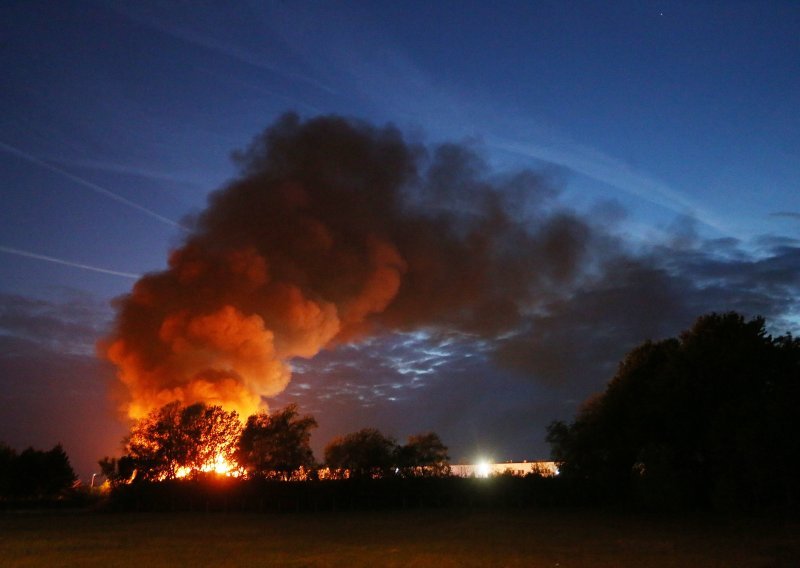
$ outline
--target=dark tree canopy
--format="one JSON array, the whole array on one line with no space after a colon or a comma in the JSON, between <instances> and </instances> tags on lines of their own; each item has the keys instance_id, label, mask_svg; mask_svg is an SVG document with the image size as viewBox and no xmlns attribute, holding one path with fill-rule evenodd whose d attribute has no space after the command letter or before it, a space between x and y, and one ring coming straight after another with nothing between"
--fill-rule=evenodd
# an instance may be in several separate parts
<instances>
[{"instance_id":1,"label":"dark tree canopy","mask_svg":"<svg viewBox=\"0 0 800 568\"><path fill-rule=\"evenodd\" d=\"M317 421L311 416L298 416L297 404L292 404L271 414L261 413L249 417L242 433L236 455L237 462L251 475L262 477L274 477L282 479L289 479L298 472L312 468L315 460L310 445L311 430L317 427Z\"/></svg>"},{"instance_id":2,"label":"dark tree canopy","mask_svg":"<svg viewBox=\"0 0 800 568\"><path fill-rule=\"evenodd\" d=\"M394 461L397 445L394 439L386 436L374 428L367 428L334 439L325 447L325 461L334 476L342 476L346 470L351 477L368 478L385 476L394 466Z\"/></svg>"},{"instance_id":3,"label":"dark tree canopy","mask_svg":"<svg viewBox=\"0 0 800 568\"><path fill-rule=\"evenodd\" d=\"M68 457L62 446L58 444L48 451L36 450L30 447L18 454L10 447L0 444L0 497L32 499L54 498L62 495L71 488L77 479Z\"/></svg>"},{"instance_id":4,"label":"dark tree canopy","mask_svg":"<svg viewBox=\"0 0 800 568\"><path fill-rule=\"evenodd\" d=\"M604 393L586 402L571 425L556 421L547 429L554 459L560 462L562 475L589 481L611 498L629 497L642 504L659 507L715 507L753 509L797 505L800 458L800 415L796 410L800 401L800 342L790 336L772 337L766 333L764 319L747 320L735 313L705 315L677 338L641 344L626 356Z\"/></svg>"},{"instance_id":5,"label":"dark tree canopy","mask_svg":"<svg viewBox=\"0 0 800 568\"><path fill-rule=\"evenodd\" d=\"M441 476L450 474L448 448L442 442L438 434L432 432L410 435L406 445L398 447L396 453L396 465L405 476Z\"/></svg>"}]
</instances>

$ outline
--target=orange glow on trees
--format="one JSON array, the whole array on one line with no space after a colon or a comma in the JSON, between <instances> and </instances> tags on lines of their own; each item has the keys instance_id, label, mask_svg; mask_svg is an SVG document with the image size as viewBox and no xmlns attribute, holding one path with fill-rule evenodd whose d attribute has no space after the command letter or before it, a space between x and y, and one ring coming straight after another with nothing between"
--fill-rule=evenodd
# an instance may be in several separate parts
<instances>
[{"instance_id":1,"label":"orange glow on trees","mask_svg":"<svg viewBox=\"0 0 800 568\"><path fill-rule=\"evenodd\" d=\"M191 477L200 473L217 473L223 475L236 475L239 469L234 457L242 429L238 414L234 411L226 411L219 406L207 406L201 403L183 407L176 401L162 407L135 423L125 445L127 456L133 463L141 478L148 480L160 480Z\"/></svg>"}]
</instances>

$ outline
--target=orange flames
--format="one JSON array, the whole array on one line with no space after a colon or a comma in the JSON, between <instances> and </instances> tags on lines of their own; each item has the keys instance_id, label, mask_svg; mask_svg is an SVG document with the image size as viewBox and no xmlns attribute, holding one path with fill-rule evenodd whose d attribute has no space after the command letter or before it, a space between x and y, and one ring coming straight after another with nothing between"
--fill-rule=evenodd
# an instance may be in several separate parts
<instances>
[{"instance_id":1,"label":"orange flames","mask_svg":"<svg viewBox=\"0 0 800 568\"><path fill-rule=\"evenodd\" d=\"M239 478L243 473L243 469L233 460L226 459L222 454L217 454L213 459L196 467L180 466L175 473L175 477L179 479L190 477L198 473L212 473L221 476Z\"/></svg>"},{"instance_id":2,"label":"orange flames","mask_svg":"<svg viewBox=\"0 0 800 568\"><path fill-rule=\"evenodd\" d=\"M211 473L233 477L241 476L242 470L235 458L242 431L242 425L236 412L224 410L221 406L208 406L201 403L185 406L175 401L149 413L146 417L135 422L126 443L127 456L140 468L146 479L157 480L191 477L201 473Z\"/></svg>"}]
</instances>

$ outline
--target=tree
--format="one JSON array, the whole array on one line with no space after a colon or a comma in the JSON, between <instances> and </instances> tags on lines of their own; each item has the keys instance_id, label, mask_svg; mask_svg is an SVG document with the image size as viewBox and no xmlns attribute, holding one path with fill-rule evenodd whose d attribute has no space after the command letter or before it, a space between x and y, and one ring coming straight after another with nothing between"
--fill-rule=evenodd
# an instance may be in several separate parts
<instances>
[{"instance_id":1,"label":"tree","mask_svg":"<svg viewBox=\"0 0 800 568\"><path fill-rule=\"evenodd\" d=\"M300 471L312 468L315 460L310 445L311 430L317 427L317 421L311 416L299 416L296 403L272 414L260 413L249 417L241 435L236 456L238 463L247 470L249 475L261 477L274 477L285 480L290 479Z\"/></svg>"},{"instance_id":2,"label":"tree","mask_svg":"<svg viewBox=\"0 0 800 568\"><path fill-rule=\"evenodd\" d=\"M40 451L30 447L16 455L12 452L4 451L9 473L9 496L37 499L59 497L71 488L77 479L68 457L60 443L48 451Z\"/></svg>"},{"instance_id":3,"label":"tree","mask_svg":"<svg viewBox=\"0 0 800 568\"><path fill-rule=\"evenodd\" d=\"M397 445L393 438L385 436L376 429L372 428L366 428L357 432L338 437L331 441L325 449L325 462L335 477L344 477L348 475L352 477L372 478L384 476L393 468Z\"/></svg>"},{"instance_id":4,"label":"tree","mask_svg":"<svg viewBox=\"0 0 800 568\"><path fill-rule=\"evenodd\" d=\"M181 405L179 401L174 401L152 412L134 424L125 443L127 454L136 465L137 474L141 479L150 480L172 479L176 477L179 469L188 461L188 441L182 433L180 426Z\"/></svg>"},{"instance_id":5,"label":"tree","mask_svg":"<svg viewBox=\"0 0 800 568\"><path fill-rule=\"evenodd\" d=\"M57 496L70 489L78 478L71 465L68 456L60 443L44 454L44 478L42 486L43 494L47 496Z\"/></svg>"},{"instance_id":6,"label":"tree","mask_svg":"<svg viewBox=\"0 0 800 568\"><path fill-rule=\"evenodd\" d=\"M428 432L409 436L407 444L397 448L396 458L397 466L406 476L437 476L448 475L450 471L449 463L448 448L442 442L438 435L433 432Z\"/></svg>"},{"instance_id":7,"label":"tree","mask_svg":"<svg viewBox=\"0 0 800 568\"><path fill-rule=\"evenodd\" d=\"M799 502L796 472L800 466L800 420L795 410L800 402L800 342L790 336L774 338L767 334L763 318L747 321L737 313L703 315L692 327L677 338L642 344L627 355L604 393L585 403L572 424L555 422L547 429L554 459L560 462L562 475L588 481L611 498L627 497L651 506L713 506L729 508L757 509Z\"/></svg>"},{"instance_id":8,"label":"tree","mask_svg":"<svg viewBox=\"0 0 800 568\"><path fill-rule=\"evenodd\" d=\"M219 406L209 406L199 403L185 408L181 416L181 424L183 435L189 440L187 458L184 468L195 472L206 471L214 471L220 473L225 473L233 466L242 428L238 415L235 411L225 411Z\"/></svg>"},{"instance_id":9,"label":"tree","mask_svg":"<svg viewBox=\"0 0 800 568\"><path fill-rule=\"evenodd\" d=\"M211 471L221 472L232 464L241 430L236 411L226 411L218 406L209 406L199 403L184 407L176 400L156 410L134 424L125 443L127 456L134 464L139 476L147 480L162 480Z\"/></svg>"}]
</instances>

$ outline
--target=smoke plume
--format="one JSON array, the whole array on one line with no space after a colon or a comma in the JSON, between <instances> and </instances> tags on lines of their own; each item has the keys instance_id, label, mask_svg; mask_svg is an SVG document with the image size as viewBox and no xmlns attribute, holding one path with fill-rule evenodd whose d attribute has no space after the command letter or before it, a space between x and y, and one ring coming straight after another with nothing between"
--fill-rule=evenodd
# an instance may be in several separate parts
<instances>
[{"instance_id":1,"label":"smoke plume","mask_svg":"<svg viewBox=\"0 0 800 568\"><path fill-rule=\"evenodd\" d=\"M380 128L335 116L303 121L291 114L285 115L236 156L241 175L210 196L208 208L191 221L192 232L170 257L168 270L141 277L130 294L118 300L115 332L101 344L101 352L118 367L129 416L136 418L172 400L219 404L247 416L288 385L292 358L311 358L322 349L390 330L426 329L433 332L466 334L478 338L496 338L516 331L528 316L590 276L594 231L581 218L557 208L553 183L532 171L496 177L469 148L450 144L432 148L407 143L394 127Z\"/></svg>"}]
</instances>

